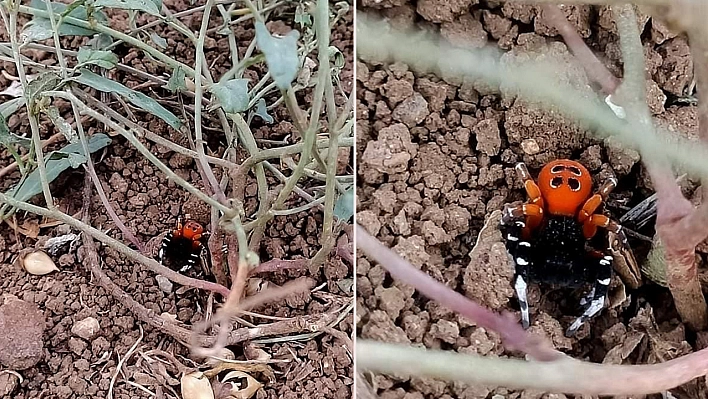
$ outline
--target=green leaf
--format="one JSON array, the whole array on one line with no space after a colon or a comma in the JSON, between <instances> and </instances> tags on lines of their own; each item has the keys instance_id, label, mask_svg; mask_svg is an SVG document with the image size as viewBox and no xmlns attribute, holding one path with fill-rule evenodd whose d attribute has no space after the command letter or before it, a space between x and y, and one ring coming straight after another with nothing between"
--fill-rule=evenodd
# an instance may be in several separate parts
<instances>
[{"instance_id":1,"label":"green leaf","mask_svg":"<svg viewBox=\"0 0 708 399\"><path fill-rule=\"evenodd\" d=\"M76 168L86 161L86 156L83 151L81 143L70 144L58 151L53 152L47 155L45 162L48 182L52 182L64 171L70 167ZM19 201L26 201L38 194L42 192L42 187L38 169L34 169L20 185L10 190L6 194ZM107 146L112 141L107 135L100 133L91 136L88 140L89 151L93 153Z\"/></svg>"},{"instance_id":2,"label":"green leaf","mask_svg":"<svg viewBox=\"0 0 708 399\"><path fill-rule=\"evenodd\" d=\"M24 97L20 97L5 102L0 105L0 114L3 118L7 118L21 108L25 103Z\"/></svg>"},{"instance_id":3,"label":"green leaf","mask_svg":"<svg viewBox=\"0 0 708 399\"><path fill-rule=\"evenodd\" d=\"M142 11L155 16L160 16L160 10L155 2L151 0L96 0L93 5L99 8L103 7L108 8L113 8L127 10L133 10Z\"/></svg>"},{"instance_id":4,"label":"green leaf","mask_svg":"<svg viewBox=\"0 0 708 399\"><path fill-rule=\"evenodd\" d=\"M107 19L104 13L97 11L93 11L90 19L86 8L83 4L83 0L79 0L68 6L65 4L52 2L52 9L56 13L93 23L107 24ZM53 36L53 29L49 18L35 17L23 28L22 35L23 42L40 41L48 39ZM93 36L97 31L73 25L65 19L58 29L59 36ZM30 6L42 10L47 10L47 3L43 0L32 0Z\"/></svg>"},{"instance_id":5,"label":"green leaf","mask_svg":"<svg viewBox=\"0 0 708 399\"><path fill-rule=\"evenodd\" d=\"M150 36L152 42L157 46L162 49L166 49L167 47L167 42L164 38L153 32Z\"/></svg>"},{"instance_id":6,"label":"green leaf","mask_svg":"<svg viewBox=\"0 0 708 399\"><path fill-rule=\"evenodd\" d=\"M268 31L264 23L259 21L255 23L256 37L257 44L261 51L265 55L269 71L280 90L286 90L290 88L291 83L296 77L299 65L297 50L297 41L299 37L299 31L293 30L283 37L274 37Z\"/></svg>"},{"instance_id":7,"label":"green leaf","mask_svg":"<svg viewBox=\"0 0 708 399\"><path fill-rule=\"evenodd\" d=\"M348 221L352 217L354 213L354 188L352 187L346 191L339 197L335 203L334 210L334 215L340 220Z\"/></svg>"},{"instance_id":8,"label":"green leaf","mask_svg":"<svg viewBox=\"0 0 708 399\"><path fill-rule=\"evenodd\" d=\"M210 90L217 98L221 106L225 112L234 114L248 110L249 99L248 88L248 79L233 79L222 83L218 83L212 86Z\"/></svg>"},{"instance_id":9,"label":"green leaf","mask_svg":"<svg viewBox=\"0 0 708 399\"><path fill-rule=\"evenodd\" d=\"M312 18L310 14L306 11L303 3L299 3L296 8L296 12L295 14L294 21L299 24L301 29L307 27L312 26Z\"/></svg>"},{"instance_id":10,"label":"green leaf","mask_svg":"<svg viewBox=\"0 0 708 399\"><path fill-rule=\"evenodd\" d=\"M85 47L80 47L77 57L80 66L87 65L87 64L96 65L106 69L112 69L118 64L118 57L110 51L96 50Z\"/></svg>"},{"instance_id":11,"label":"green leaf","mask_svg":"<svg viewBox=\"0 0 708 399\"><path fill-rule=\"evenodd\" d=\"M18 144L28 149L31 144L31 140L14 134L10 131L4 116L0 116L0 143L7 148L10 149L10 146Z\"/></svg>"},{"instance_id":12,"label":"green leaf","mask_svg":"<svg viewBox=\"0 0 708 399\"><path fill-rule=\"evenodd\" d=\"M119 83L96 74L86 69L81 69L79 76L70 79L103 92L119 94L134 105L153 115L163 120L176 130L180 128L181 124L180 120L172 113L166 109L155 100L139 92L133 90Z\"/></svg>"},{"instance_id":13,"label":"green leaf","mask_svg":"<svg viewBox=\"0 0 708 399\"><path fill-rule=\"evenodd\" d=\"M259 116L263 121L271 125L274 121L273 117L269 115L267 109L265 100L262 98L257 102L255 110L255 115Z\"/></svg>"},{"instance_id":14,"label":"green leaf","mask_svg":"<svg viewBox=\"0 0 708 399\"><path fill-rule=\"evenodd\" d=\"M185 81L186 74L181 67L178 67L172 71L172 74L165 88L173 93L182 92L186 91L187 87Z\"/></svg>"},{"instance_id":15,"label":"green leaf","mask_svg":"<svg viewBox=\"0 0 708 399\"><path fill-rule=\"evenodd\" d=\"M62 84L62 79L58 74L51 72L45 72L29 82L26 89L26 94L30 100L30 104L41 96L44 92L58 89Z\"/></svg>"}]
</instances>

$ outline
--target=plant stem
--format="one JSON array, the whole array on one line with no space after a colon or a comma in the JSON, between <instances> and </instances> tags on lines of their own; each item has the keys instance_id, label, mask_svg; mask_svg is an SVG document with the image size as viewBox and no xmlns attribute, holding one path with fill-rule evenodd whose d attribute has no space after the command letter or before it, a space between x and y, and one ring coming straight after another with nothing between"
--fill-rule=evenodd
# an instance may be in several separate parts
<instances>
[{"instance_id":1,"label":"plant stem","mask_svg":"<svg viewBox=\"0 0 708 399\"><path fill-rule=\"evenodd\" d=\"M131 133L122 128L121 126L90 108L72 94L59 91L49 91L44 95L63 98L73 103L79 108L82 113L90 116L116 131L123 136L144 156L172 180L200 199L204 202L218 209L223 213L229 212L229 208L203 193L185 180L176 174L153 154Z\"/></svg>"},{"instance_id":2,"label":"plant stem","mask_svg":"<svg viewBox=\"0 0 708 399\"><path fill-rule=\"evenodd\" d=\"M177 61L161 52L155 48L141 41L123 33L110 28L99 23L92 23L76 18L67 16L63 19L67 23L106 34L123 41L148 53L152 56L168 65L171 69L182 68L186 75L193 78L195 77L195 71L190 67ZM31 15L44 18L49 18L49 12L31 7L20 5L18 8L20 12Z\"/></svg>"},{"instance_id":3,"label":"plant stem","mask_svg":"<svg viewBox=\"0 0 708 399\"><path fill-rule=\"evenodd\" d=\"M86 159L86 169L108 214L122 233L124 237L134 244L143 255L148 255L145 247L125 225L117 214L106 195L102 185L94 167L86 136L81 121L81 117L79 111L76 106L72 102L72 108L76 123L76 127Z\"/></svg>"},{"instance_id":4,"label":"plant stem","mask_svg":"<svg viewBox=\"0 0 708 399\"><path fill-rule=\"evenodd\" d=\"M423 378L434 378L486 386L500 386L512 389L532 389L550 393L597 395L644 395L666 391L708 373L708 348L662 363L647 365L618 365L589 363L563 356L553 361L541 362L489 357L445 351L408 347L398 344L382 343L359 339L356 344L357 367L386 374L413 376Z\"/></svg>"},{"instance_id":5,"label":"plant stem","mask_svg":"<svg viewBox=\"0 0 708 399\"><path fill-rule=\"evenodd\" d=\"M210 15L214 4L214 0L207 0L202 20L199 37L197 41L195 61L195 110L194 114L195 120L195 142L196 150L198 155L197 160L200 163L208 182L219 201L225 204L227 200L208 163L205 158L204 147L204 142L202 134L202 120L201 116L202 102L202 65L204 61L204 44Z\"/></svg>"},{"instance_id":6,"label":"plant stem","mask_svg":"<svg viewBox=\"0 0 708 399\"><path fill-rule=\"evenodd\" d=\"M708 226L701 224L702 233L697 237L689 237L680 229L675 228L677 220L684 220L689 223L695 223L697 212L706 212L702 209L695 210L688 200L682 194L662 156L656 157L644 157L644 162L655 186L658 198L656 230L663 245L666 264L667 283L682 321L695 331L704 330L708 325L708 305L705 300L698 277L695 250L696 245L708 236ZM619 35L625 71L621 97L626 100L625 106L630 124L643 131L654 132L650 111L646 103L644 53L636 20L636 16L632 5L612 6Z\"/></svg>"},{"instance_id":7,"label":"plant stem","mask_svg":"<svg viewBox=\"0 0 708 399\"><path fill-rule=\"evenodd\" d=\"M154 272L162 275L176 283L215 292L227 297L229 293L229 289L223 286L205 281L195 279L182 275L135 251L119 241L92 227L74 218L55 209L51 210L43 208L24 202L18 201L4 194L0 193L0 202L8 204L19 209L43 216L61 221L83 232L100 241L130 259L144 265L149 269Z\"/></svg>"},{"instance_id":8,"label":"plant stem","mask_svg":"<svg viewBox=\"0 0 708 399\"><path fill-rule=\"evenodd\" d=\"M575 27L569 21L557 5L550 3L546 3L542 5L543 15L556 28L563 38L565 43L579 61L591 79L598 83L601 87L603 92L607 95L613 94L621 82L602 64L585 43L583 39L578 33Z\"/></svg>"},{"instance_id":9,"label":"plant stem","mask_svg":"<svg viewBox=\"0 0 708 399\"><path fill-rule=\"evenodd\" d=\"M28 93L28 81L25 72L17 40L17 7L13 6L10 11L9 18L10 23L7 28L9 34L18 75L23 88L23 94L28 112L28 117L32 135L32 140L37 160L37 167L39 172L42 189L46 204L49 209L53 209L54 205L53 200L49 186L40 135L40 131L35 108L35 99L30 97Z\"/></svg>"},{"instance_id":10,"label":"plant stem","mask_svg":"<svg viewBox=\"0 0 708 399\"><path fill-rule=\"evenodd\" d=\"M555 350L545 339L532 335L526 331L510 315L500 315L487 309L434 279L424 272L416 268L393 251L385 246L362 227L356 223L355 237L357 245L367 256L376 261L383 267L396 279L417 289L420 293L463 316L475 323L480 327L497 332L501 337L506 347L510 349L523 351L538 360L549 361L557 359L564 354Z\"/></svg>"}]
</instances>

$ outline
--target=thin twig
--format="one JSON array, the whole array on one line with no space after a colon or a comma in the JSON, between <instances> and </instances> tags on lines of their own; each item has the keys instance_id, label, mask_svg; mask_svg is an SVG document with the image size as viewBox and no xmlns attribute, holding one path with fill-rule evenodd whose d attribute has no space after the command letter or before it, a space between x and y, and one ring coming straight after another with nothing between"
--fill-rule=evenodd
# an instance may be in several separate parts
<instances>
[{"instance_id":1,"label":"thin twig","mask_svg":"<svg viewBox=\"0 0 708 399\"><path fill-rule=\"evenodd\" d=\"M564 355L556 350L545 339L532 335L524 330L514 319L510 314L500 315L489 310L434 279L422 271L416 268L369 234L364 228L356 224L356 233L357 246L371 258L375 260L391 274L396 279L417 289L420 293L467 318L483 328L497 332L501 337L506 347L510 349L523 351L538 360L548 361L557 359Z\"/></svg>"}]
</instances>

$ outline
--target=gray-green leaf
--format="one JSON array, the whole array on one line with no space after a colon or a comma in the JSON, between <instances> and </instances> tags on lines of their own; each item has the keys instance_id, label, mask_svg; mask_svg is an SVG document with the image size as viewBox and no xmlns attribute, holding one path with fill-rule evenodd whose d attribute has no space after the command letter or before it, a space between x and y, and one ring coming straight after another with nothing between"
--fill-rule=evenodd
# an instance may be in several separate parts
<instances>
[{"instance_id":1,"label":"gray-green leaf","mask_svg":"<svg viewBox=\"0 0 708 399\"><path fill-rule=\"evenodd\" d=\"M35 17L29 23L25 25L21 34L23 42L41 41L53 37L53 29L49 18ZM59 36L93 36L97 31L74 25L72 25L70 21L64 20L58 29ZM88 22L89 18L85 6L81 5L75 6L77 2L72 3L68 16ZM101 24L106 24L107 20L105 14L96 10L91 15L92 22L97 22ZM52 8L55 13L62 14L68 9L66 4L52 2ZM47 11L47 3L43 0L31 0L31 7Z\"/></svg>"},{"instance_id":2,"label":"gray-green leaf","mask_svg":"<svg viewBox=\"0 0 708 399\"><path fill-rule=\"evenodd\" d=\"M48 154L45 161L48 182L52 182L64 171L70 167L76 168L82 163L86 161L86 156L83 151L81 143L70 144L58 151ZM42 187L38 169L35 169L19 186L12 189L6 194L19 201L26 201L38 194L42 192ZM107 135L100 133L92 136L88 140L89 151L93 153L107 146L112 141Z\"/></svg>"},{"instance_id":3,"label":"gray-green leaf","mask_svg":"<svg viewBox=\"0 0 708 399\"><path fill-rule=\"evenodd\" d=\"M24 97L20 97L5 102L0 104L0 115L4 118L6 118L13 114L22 107L25 103Z\"/></svg>"},{"instance_id":4,"label":"gray-green leaf","mask_svg":"<svg viewBox=\"0 0 708 399\"><path fill-rule=\"evenodd\" d=\"M335 203L334 210L334 215L340 220L348 221L352 217L354 213L354 188L352 187L346 191L339 197Z\"/></svg>"},{"instance_id":5,"label":"gray-green leaf","mask_svg":"<svg viewBox=\"0 0 708 399\"><path fill-rule=\"evenodd\" d=\"M119 83L96 74L86 69L81 69L79 76L70 79L93 88L102 92L115 93L120 95L136 106L158 117L163 120L176 130L180 128L181 124L180 120L172 113L166 109L155 100L139 92L133 90Z\"/></svg>"},{"instance_id":6,"label":"gray-green leaf","mask_svg":"<svg viewBox=\"0 0 708 399\"><path fill-rule=\"evenodd\" d=\"M167 47L167 42L164 38L153 32L150 36L152 42L157 46L162 49L166 49Z\"/></svg>"},{"instance_id":7,"label":"gray-green leaf","mask_svg":"<svg viewBox=\"0 0 708 399\"><path fill-rule=\"evenodd\" d=\"M275 37L270 34L263 22L255 22L256 37L256 41L259 48L265 55L269 71L280 90L286 90L290 88L291 83L295 78L297 74L299 63L297 51L297 41L299 37L299 32L295 30L291 31L285 37Z\"/></svg>"},{"instance_id":8,"label":"gray-green leaf","mask_svg":"<svg viewBox=\"0 0 708 399\"><path fill-rule=\"evenodd\" d=\"M172 74L165 88L174 93L179 92L183 92L187 90L187 87L185 83L185 79L186 75L184 71L181 67L178 67L172 71Z\"/></svg>"},{"instance_id":9,"label":"gray-green leaf","mask_svg":"<svg viewBox=\"0 0 708 399\"><path fill-rule=\"evenodd\" d=\"M51 72L45 72L29 82L26 89L26 93L30 100L30 104L45 92L58 89L62 83L61 77L55 73Z\"/></svg>"},{"instance_id":10,"label":"gray-green leaf","mask_svg":"<svg viewBox=\"0 0 708 399\"><path fill-rule=\"evenodd\" d=\"M96 65L106 69L110 69L116 66L118 62L118 57L110 51L98 50L91 49L87 47L81 47L76 58L81 66L89 64Z\"/></svg>"},{"instance_id":11,"label":"gray-green leaf","mask_svg":"<svg viewBox=\"0 0 708 399\"><path fill-rule=\"evenodd\" d=\"M214 85L209 90L215 95L224 111L228 113L237 113L245 111L248 109L249 100L248 87L248 79L232 79L225 82L221 82Z\"/></svg>"},{"instance_id":12,"label":"gray-green leaf","mask_svg":"<svg viewBox=\"0 0 708 399\"><path fill-rule=\"evenodd\" d=\"M136 10L145 12L155 16L160 16L160 10L155 2L151 0L96 0L93 6L100 7L113 8L127 10Z\"/></svg>"},{"instance_id":13,"label":"gray-green leaf","mask_svg":"<svg viewBox=\"0 0 708 399\"><path fill-rule=\"evenodd\" d=\"M265 100L262 97L257 103L255 109L255 115L259 116L263 121L269 124L273 124L274 120L272 116L268 114L267 108Z\"/></svg>"}]
</instances>

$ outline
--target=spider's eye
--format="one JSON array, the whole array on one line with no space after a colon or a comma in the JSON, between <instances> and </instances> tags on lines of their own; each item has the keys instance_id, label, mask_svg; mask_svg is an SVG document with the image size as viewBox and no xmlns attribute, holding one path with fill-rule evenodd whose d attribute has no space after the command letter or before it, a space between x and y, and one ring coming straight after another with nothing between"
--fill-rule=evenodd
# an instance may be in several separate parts
<instances>
[{"instance_id":1,"label":"spider's eye","mask_svg":"<svg viewBox=\"0 0 708 399\"><path fill-rule=\"evenodd\" d=\"M561 165L556 165L552 167L551 172L552 173L556 174L559 173L565 169L565 166Z\"/></svg>"},{"instance_id":2,"label":"spider's eye","mask_svg":"<svg viewBox=\"0 0 708 399\"><path fill-rule=\"evenodd\" d=\"M568 185L569 185L571 190L574 191L579 191L580 189L580 183L577 179L573 178L569 178L568 181Z\"/></svg>"},{"instance_id":3,"label":"spider's eye","mask_svg":"<svg viewBox=\"0 0 708 399\"><path fill-rule=\"evenodd\" d=\"M581 176L582 174L581 170L578 168L574 166L570 166L566 168L573 174L577 176Z\"/></svg>"},{"instance_id":4,"label":"spider's eye","mask_svg":"<svg viewBox=\"0 0 708 399\"><path fill-rule=\"evenodd\" d=\"M555 177L551 180L550 185L553 188L557 188L561 186L563 182L563 179L560 177Z\"/></svg>"}]
</instances>

